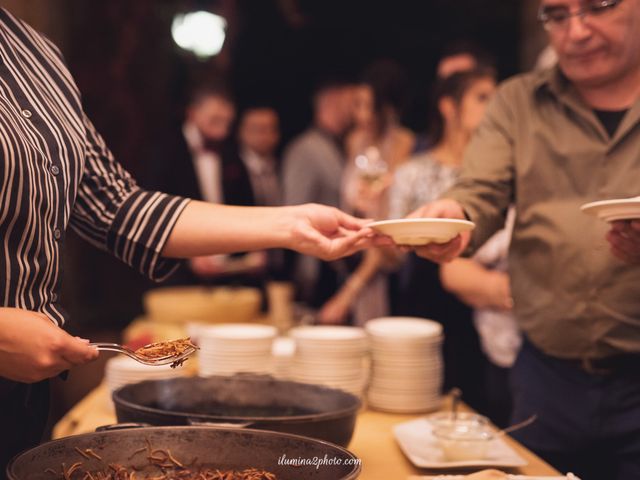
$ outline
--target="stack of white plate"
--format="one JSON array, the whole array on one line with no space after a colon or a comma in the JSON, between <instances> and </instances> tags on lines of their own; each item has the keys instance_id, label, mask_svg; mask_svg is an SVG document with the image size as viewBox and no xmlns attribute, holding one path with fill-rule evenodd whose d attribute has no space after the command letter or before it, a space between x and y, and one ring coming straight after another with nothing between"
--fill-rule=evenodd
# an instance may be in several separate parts
<instances>
[{"instance_id":1,"label":"stack of white plate","mask_svg":"<svg viewBox=\"0 0 640 480\"><path fill-rule=\"evenodd\" d=\"M286 337L279 337L275 339L272 348L272 373L276 378L285 380L290 378L290 372L295 350L295 342L292 338Z\"/></svg>"},{"instance_id":2,"label":"stack of white plate","mask_svg":"<svg viewBox=\"0 0 640 480\"><path fill-rule=\"evenodd\" d=\"M200 348L199 353L199 376L230 375L241 372L271 373L271 358L272 344L277 334L277 330L274 326L246 323L233 323L199 327L197 331L197 340Z\"/></svg>"},{"instance_id":3,"label":"stack of white plate","mask_svg":"<svg viewBox=\"0 0 640 480\"><path fill-rule=\"evenodd\" d=\"M365 331L361 328L337 326L307 326L291 329L290 336L294 339L296 346L290 374L291 379L300 382L318 384L340 389L357 395L361 395L367 381L368 370L367 365L368 343Z\"/></svg>"},{"instance_id":4,"label":"stack of white plate","mask_svg":"<svg viewBox=\"0 0 640 480\"><path fill-rule=\"evenodd\" d=\"M153 366L142 364L124 355L119 355L110 359L106 362L105 373L105 378L108 388L113 391L127 384L136 383L146 380L156 380L174 378L187 375L188 370L184 366L179 366L171 369L170 365Z\"/></svg>"},{"instance_id":5,"label":"stack of white plate","mask_svg":"<svg viewBox=\"0 0 640 480\"><path fill-rule=\"evenodd\" d=\"M371 344L372 373L367 397L369 406L381 410L402 413L417 413L437 408L441 402L441 393L443 370L441 347L443 338L442 327L439 323L429 320L410 317L385 317L369 321L365 326Z\"/></svg>"}]
</instances>

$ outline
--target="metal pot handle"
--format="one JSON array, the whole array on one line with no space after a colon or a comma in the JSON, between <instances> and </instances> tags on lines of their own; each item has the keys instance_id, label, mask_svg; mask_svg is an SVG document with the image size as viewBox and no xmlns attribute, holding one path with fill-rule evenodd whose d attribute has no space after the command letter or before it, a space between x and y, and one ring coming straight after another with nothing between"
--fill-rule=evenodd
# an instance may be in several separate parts
<instances>
[{"instance_id":1,"label":"metal pot handle","mask_svg":"<svg viewBox=\"0 0 640 480\"><path fill-rule=\"evenodd\" d=\"M152 425L145 423L140 423L131 422L127 423L122 423L112 424L100 426L95 429L96 432L111 431L129 429L150 427Z\"/></svg>"},{"instance_id":2,"label":"metal pot handle","mask_svg":"<svg viewBox=\"0 0 640 480\"><path fill-rule=\"evenodd\" d=\"M191 418L188 418L187 421L190 426L205 426L227 428L246 428L254 424L254 422L219 422L203 421Z\"/></svg>"}]
</instances>

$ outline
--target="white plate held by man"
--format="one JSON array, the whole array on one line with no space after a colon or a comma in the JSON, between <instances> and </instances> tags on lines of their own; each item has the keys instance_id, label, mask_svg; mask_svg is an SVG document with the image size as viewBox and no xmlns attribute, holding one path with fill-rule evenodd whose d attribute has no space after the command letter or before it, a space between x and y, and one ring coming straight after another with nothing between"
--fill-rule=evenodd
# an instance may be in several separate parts
<instances>
[{"instance_id":1,"label":"white plate held by man","mask_svg":"<svg viewBox=\"0 0 640 480\"><path fill-rule=\"evenodd\" d=\"M401 219L377 221L367 225L377 232L388 236L392 238L397 245L408 245L412 246L425 245L429 243L445 243L454 238L462 232L469 231L475 228L475 223L466 220L435 218L412 218L408 219Z\"/></svg>"}]
</instances>

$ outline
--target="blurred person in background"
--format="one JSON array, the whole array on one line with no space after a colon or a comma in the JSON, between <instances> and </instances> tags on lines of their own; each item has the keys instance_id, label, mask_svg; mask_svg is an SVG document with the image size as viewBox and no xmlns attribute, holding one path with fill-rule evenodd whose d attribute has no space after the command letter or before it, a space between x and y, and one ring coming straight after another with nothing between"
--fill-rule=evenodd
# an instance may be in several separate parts
<instances>
[{"instance_id":1,"label":"blurred person in background","mask_svg":"<svg viewBox=\"0 0 640 480\"><path fill-rule=\"evenodd\" d=\"M496 84L495 72L491 67L453 74L441 81L437 88L430 124L430 141L433 146L431 150L413 157L397 170L390 196L390 218L401 218L425 202L437 197L455 182L460 172L464 153L473 134L483 117L485 109L495 90ZM444 388L460 387L465 400L478 410L484 410L486 403L483 384L484 360L479 343L478 335L472 323L472 314L470 309L442 287L438 265L420 258L410 253L403 260L399 277L397 314L429 318L440 322L444 328Z\"/></svg>"},{"instance_id":2,"label":"blurred person in background","mask_svg":"<svg viewBox=\"0 0 640 480\"><path fill-rule=\"evenodd\" d=\"M341 188L345 166L344 137L353 124L354 96L354 84L338 79L330 79L320 83L312 96L313 114L312 125L288 144L283 155L283 179L284 201L285 205L296 205L311 202L337 207L341 205ZM333 263L321 262L314 258L302 256L298 256L294 259L293 278L296 284L298 299L306 303L313 308L319 308L337 289L348 273L348 268L343 261Z\"/></svg>"},{"instance_id":3,"label":"blurred person in background","mask_svg":"<svg viewBox=\"0 0 640 480\"><path fill-rule=\"evenodd\" d=\"M407 159L413 150L415 141L414 134L400 123L401 116L407 102L406 95L408 84L405 72L400 65L390 60L379 60L364 70L361 83L355 87L354 128L346 138L347 166L344 181L343 200L345 208L358 213L367 218L385 218L388 206L387 192L395 169Z\"/></svg>"},{"instance_id":4,"label":"blurred person in background","mask_svg":"<svg viewBox=\"0 0 640 480\"><path fill-rule=\"evenodd\" d=\"M437 101L433 96L438 93L437 85L453 74L477 69L496 68L495 59L491 53L479 46L476 42L460 39L449 43L445 45L435 69L435 81L433 85L429 90L429 104L432 111ZM434 146L430 143L432 136L430 133L432 126L428 125L426 134L419 134L416 138L414 153L420 153L428 150Z\"/></svg>"},{"instance_id":5,"label":"blurred person in background","mask_svg":"<svg viewBox=\"0 0 640 480\"><path fill-rule=\"evenodd\" d=\"M4 475L6 464L16 453L36 445L41 439L48 414L49 379L64 371L94 360L99 354L88 340L71 336L62 329L67 316L59 301L62 278L61 255L68 228L72 228L84 239L94 246L108 252L153 280L163 280L175 270L179 258L270 248L292 248L304 254L334 259L371 244L370 231L362 226L366 223L327 206L309 205L297 207L229 207L142 189L114 158L103 139L83 111L79 92L59 50L46 38L5 10L0 8L0 48L3 58L3 90L6 95L0 109L0 141L4 150L1 162L3 174L0 209L0 263L4 266L0 282L3 301L0 307L0 475Z\"/></svg>"},{"instance_id":6,"label":"blurred person in background","mask_svg":"<svg viewBox=\"0 0 640 480\"><path fill-rule=\"evenodd\" d=\"M257 205L254 198L250 174L245 162L241 160L232 135L236 111L233 99L228 89L219 81L210 81L194 88L185 111L185 117L179 134L173 136L168 146L163 144L160 165L155 167L157 178L152 187L165 192L218 204L249 206ZM193 258L165 283L174 285L223 284L261 286L261 275L266 265L266 255L263 251L230 255L215 255Z\"/></svg>"},{"instance_id":7,"label":"blurred person in background","mask_svg":"<svg viewBox=\"0 0 640 480\"><path fill-rule=\"evenodd\" d=\"M481 47L475 42L464 40L456 40L444 46L440 58L436 67L436 81L441 81L455 73L473 70L480 68L495 68L495 61L492 55Z\"/></svg>"},{"instance_id":8,"label":"blurred person in background","mask_svg":"<svg viewBox=\"0 0 640 480\"><path fill-rule=\"evenodd\" d=\"M280 177L280 166L277 156L277 150L280 140L280 125L278 113L275 109L269 106L252 106L247 108L241 113L238 130L238 147L239 155L248 173L255 205L260 206L282 206L283 196ZM286 269L284 252L279 250L271 250L264 252L265 257L266 279L286 280L288 273Z\"/></svg>"},{"instance_id":9,"label":"blurred person in background","mask_svg":"<svg viewBox=\"0 0 640 480\"><path fill-rule=\"evenodd\" d=\"M255 203L260 206L277 206L282 204L282 194L279 176L279 167L276 152L280 139L280 130L278 113L273 108L266 106L247 107L240 116L238 132L239 151L240 157L248 171Z\"/></svg>"},{"instance_id":10,"label":"blurred person in background","mask_svg":"<svg viewBox=\"0 0 640 480\"><path fill-rule=\"evenodd\" d=\"M575 0L541 0L538 16L558 57L557 67L517 76L501 85L471 143L458 182L438 200L415 210L412 217L470 218L476 225L472 233L460 235L446 244L430 245L416 249L421 256L442 262L473 251L503 225L508 205L515 204L517 214L509 252L509 268L515 315L525 338L510 375L514 398L513 424L537 414L537 421L512 435L561 471L572 471L584 480L628 480L640 478L640 219L607 221L580 212L580 205L597 200L634 197L639 194L640 138L640 0L586 2Z\"/></svg>"},{"instance_id":11,"label":"blurred person in background","mask_svg":"<svg viewBox=\"0 0 640 480\"><path fill-rule=\"evenodd\" d=\"M396 168L407 160L413 150L415 141L414 134L400 124L400 120L407 101L406 96L408 84L405 72L400 65L392 60L377 60L364 70L361 81L355 88L354 128L346 139L347 165L343 179L342 202L344 209L367 218L386 219L388 207L388 191ZM345 323L351 318L353 324L362 325L369 319L389 315L389 290L384 255L376 249L365 251L363 259L343 284L322 307L319 313L319 321L330 324Z\"/></svg>"}]
</instances>

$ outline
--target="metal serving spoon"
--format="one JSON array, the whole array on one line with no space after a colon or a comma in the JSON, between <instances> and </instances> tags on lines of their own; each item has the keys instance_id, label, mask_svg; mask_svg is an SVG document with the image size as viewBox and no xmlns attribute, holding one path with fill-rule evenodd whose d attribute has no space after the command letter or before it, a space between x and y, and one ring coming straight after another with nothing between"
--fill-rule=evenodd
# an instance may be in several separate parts
<instances>
[{"instance_id":1,"label":"metal serving spoon","mask_svg":"<svg viewBox=\"0 0 640 480\"><path fill-rule=\"evenodd\" d=\"M122 353L143 364L154 366L158 366L170 364L180 365L187 358L198 350L194 347L189 347L182 353L178 355L168 355L151 359L137 353L133 350L119 344L111 343L90 343L90 346L94 346L101 351L112 351Z\"/></svg>"}]
</instances>

